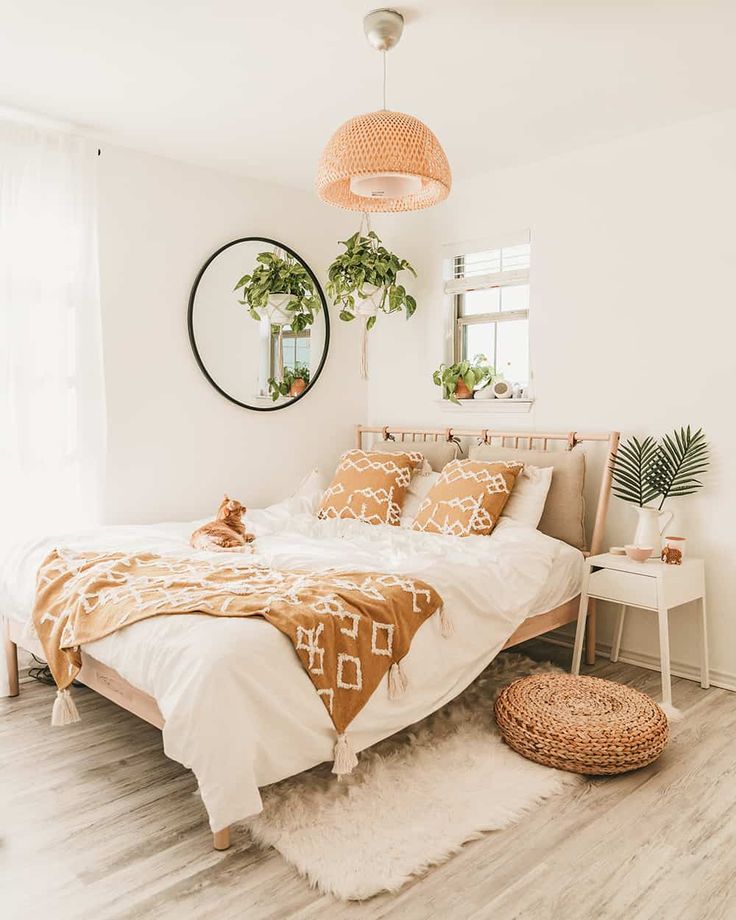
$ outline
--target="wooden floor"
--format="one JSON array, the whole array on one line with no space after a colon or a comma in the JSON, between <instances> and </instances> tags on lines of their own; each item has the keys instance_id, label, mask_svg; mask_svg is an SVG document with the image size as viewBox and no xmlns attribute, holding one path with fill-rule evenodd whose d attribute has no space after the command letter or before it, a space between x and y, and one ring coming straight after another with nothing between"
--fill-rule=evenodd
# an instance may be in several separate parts
<instances>
[{"instance_id":1,"label":"wooden floor","mask_svg":"<svg viewBox=\"0 0 736 920\"><path fill-rule=\"evenodd\" d=\"M152 917L305 920L340 918L462 918L591 920L595 918L686 920L736 917L736 694L675 679L674 703L686 712L685 719L674 725L671 745L656 765L623 777L589 781L540 807L515 827L468 844L459 855L394 895L380 896L361 904L346 904L312 890L276 852L255 849L243 831L234 833L234 846L225 853L215 853L192 775L162 754L160 733L87 690L75 691L84 721L67 732L48 730L53 690L31 681L22 685L20 698L0 702L0 916L5 920L48 915L55 920ZM658 697L658 673L600 660L591 673L625 682ZM535 641L523 648L533 657L568 664L570 651Z\"/></svg>"}]
</instances>

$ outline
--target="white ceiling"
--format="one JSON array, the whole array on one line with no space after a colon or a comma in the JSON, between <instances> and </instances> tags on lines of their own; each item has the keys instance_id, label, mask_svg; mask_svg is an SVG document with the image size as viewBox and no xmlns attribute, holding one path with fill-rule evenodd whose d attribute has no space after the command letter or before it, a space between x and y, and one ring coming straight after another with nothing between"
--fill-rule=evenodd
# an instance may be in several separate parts
<instances>
[{"instance_id":1,"label":"white ceiling","mask_svg":"<svg viewBox=\"0 0 736 920\"><path fill-rule=\"evenodd\" d=\"M245 0L0 0L0 102L77 124L101 139L244 175L309 187L322 147L334 129L350 115L380 107L380 56L366 44L361 21L372 0L287 0L252 2ZM413 0L411 6L397 5L408 20L403 40L389 56L388 105L424 119L443 142L456 178L522 162L703 113L736 106L734 50L736 3L728 0Z\"/></svg>"}]
</instances>

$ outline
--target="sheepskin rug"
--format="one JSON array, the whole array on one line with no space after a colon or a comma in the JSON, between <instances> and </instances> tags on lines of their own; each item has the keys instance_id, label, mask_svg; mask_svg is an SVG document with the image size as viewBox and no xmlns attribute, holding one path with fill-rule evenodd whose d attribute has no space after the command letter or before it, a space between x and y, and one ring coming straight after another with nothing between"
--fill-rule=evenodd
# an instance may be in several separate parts
<instances>
[{"instance_id":1,"label":"sheepskin rug","mask_svg":"<svg viewBox=\"0 0 736 920\"><path fill-rule=\"evenodd\" d=\"M501 654L462 695L426 719L362 752L359 765L351 776L337 783L328 763L263 789L264 811L247 825L256 844L273 847L318 889L342 899L363 900L383 891L397 891L405 882L455 855L464 843L513 824L544 800L581 778L527 761L503 744L494 721L493 704L500 690L514 679L534 672L559 670L548 663L537 663L517 653Z\"/></svg>"}]
</instances>

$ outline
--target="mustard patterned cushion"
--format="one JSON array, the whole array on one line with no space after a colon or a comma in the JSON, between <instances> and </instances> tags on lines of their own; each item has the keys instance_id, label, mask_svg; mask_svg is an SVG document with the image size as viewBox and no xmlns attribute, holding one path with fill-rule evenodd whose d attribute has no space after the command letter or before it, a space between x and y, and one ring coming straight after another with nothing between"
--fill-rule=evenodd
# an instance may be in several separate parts
<instances>
[{"instance_id":1,"label":"mustard patterned cushion","mask_svg":"<svg viewBox=\"0 0 736 920\"><path fill-rule=\"evenodd\" d=\"M375 524L399 525L403 502L414 471L423 461L422 455L415 452L398 453L353 449L342 455L332 482L323 495L318 512L318 518L352 518Z\"/></svg>"},{"instance_id":2,"label":"mustard patterned cushion","mask_svg":"<svg viewBox=\"0 0 736 920\"><path fill-rule=\"evenodd\" d=\"M522 463L490 462L467 460L454 460L445 466L438 480L420 506L412 526L414 530L446 534L457 536L486 535L491 533L508 499L516 480L523 467Z\"/></svg>"}]
</instances>

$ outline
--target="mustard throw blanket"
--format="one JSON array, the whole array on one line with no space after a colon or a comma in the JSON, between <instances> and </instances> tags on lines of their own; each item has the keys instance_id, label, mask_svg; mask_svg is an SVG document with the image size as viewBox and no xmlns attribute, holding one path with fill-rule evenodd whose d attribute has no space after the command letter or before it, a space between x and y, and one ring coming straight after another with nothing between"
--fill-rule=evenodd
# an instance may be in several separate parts
<instances>
[{"instance_id":1,"label":"mustard throw blanket","mask_svg":"<svg viewBox=\"0 0 736 920\"><path fill-rule=\"evenodd\" d=\"M229 617L261 616L290 638L297 655L329 713L338 735L333 773L349 773L357 762L344 731L369 699L387 671L390 697L398 697L407 687L400 665L419 626L439 610L443 636L450 632L442 611L442 598L425 582L398 575L370 573L310 573L278 571L251 561L240 560L211 562L198 558L167 557L149 553L70 553L56 548L44 561L38 572L33 620L58 689L51 724L65 724L80 719L67 689L81 669L80 646L106 636L130 624L152 617L170 614L204 614Z\"/></svg>"}]
</instances>

